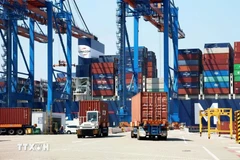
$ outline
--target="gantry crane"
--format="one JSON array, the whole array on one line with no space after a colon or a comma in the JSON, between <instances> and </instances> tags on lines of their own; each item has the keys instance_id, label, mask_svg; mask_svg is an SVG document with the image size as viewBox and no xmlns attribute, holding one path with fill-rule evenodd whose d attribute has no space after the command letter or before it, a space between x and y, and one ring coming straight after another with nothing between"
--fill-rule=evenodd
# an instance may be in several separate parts
<instances>
[{"instance_id":1,"label":"gantry crane","mask_svg":"<svg viewBox=\"0 0 240 160\"><path fill-rule=\"evenodd\" d=\"M117 13L117 25L118 29L117 33L118 43L117 41L118 49L118 53L120 57L119 62L119 84L121 84L121 88L119 91L119 100L120 98L119 113L120 121L129 121L129 116L127 112L126 99L126 77L125 79L126 70L125 72L126 49L125 45L127 40L129 54L130 52L130 48L127 31L126 22L126 17L134 17L134 62L133 66L134 84L134 90L137 94L138 78L138 29L138 25L140 16L142 16L146 22L148 21L157 28L159 32L164 32L164 91L170 95L169 86L169 69L174 70L174 82L172 95L167 97L174 97L174 109L171 111L177 113L178 103L177 97L178 89L177 83L178 75L177 73L178 69L178 39L185 38L185 34L180 28L178 21L178 8L176 8L173 1L169 0L144 0L146 1L138 0L117 0L117 6L118 4ZM172 38L174 51L174 68L169 68L169 37ZM179 120L178 119L178 114L175 114L175 121ZM169 115L169 121L171 118Z\"/></svg>"},{"instance_id":2,"label":"gantry crane","mask_svg":"<svg viewBox=\"0 0 240 160\"><path fill-rule=\"evenodd\" d=\"M71 113L72 97L72 88L71 90L72 82L71 76L72 70L72 37L79 38L84 37L91 38L97 40L97 37L87 31L85 31L76 26L72 19L72 14L67 9L64 3L65 0L59 0L54 3L52 1L42 0L0 0L2 25L2 29L6 29L6 34L3 33L1 34L4 41L6 47L7 59L6 58L7 65L6 69L7 81L7 106L11 107L16 106L15 102L19 99L25 99L26 95L16 93L16 90L11 90L12 86L16 86L17 82L18 68L16 67L18 63L18 56L17 51L19 47L23 56L24 62L28 70L28 74L30 82L30 98L27 99L28 101L33 103L34 83L34 40L47 42L47 53L48 59L47 63L48 67L48 90L47 107L46 111L50 112L53 104L53 100L61 98L66 100L66 116L70 119L72 119ZM53 92L53 75L55 76L54 72L58 70L53 70L53 29L55 30L59 37L67 65L67 73L66 92L61 94L65 94L64 98L55 92ZM16 33L30 39L30 58L30 66L28 66L25 58L23 52L20 42ZM47 26L47 36L43 34L34 33L34 29L35 23ZM19 20L23 20L29 18L29 28L20 28L23 26L18 26L17 23ZM63 42L62 34L67 34L67 41L66 48ZM76 4L75 0L72 1Z\"/></svg>"}]
</instances>

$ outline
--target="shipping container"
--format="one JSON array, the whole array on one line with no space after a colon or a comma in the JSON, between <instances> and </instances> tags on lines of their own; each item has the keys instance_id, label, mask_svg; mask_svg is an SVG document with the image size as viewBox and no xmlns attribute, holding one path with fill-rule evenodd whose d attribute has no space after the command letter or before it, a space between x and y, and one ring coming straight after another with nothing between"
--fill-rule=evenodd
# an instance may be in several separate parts
<instances>
[{"instance_id":1,"label":"shipping container","mask_svg":"<svg viewBox=\"0 0 240 160\"><path fill-rule=\"evenodd\" d=\"M199 49L179 49L178 52L179 55L183 55L192 54L202 54L202 51Z\"/></svg>"},{"instance_id":2,"label":"shipping container","mask_svg":"<svg viewBox=\"0 0 240 160\"><path fill-rule=\"evenodd\" d=\"M205 59L207 60L203 60L202 63L204 65L229 65L229 59Z\"/></svg>"},{"instance_id":3,"label":"shipping container","mask_svg":"<svg viewBox=\"0 0 240 160\"><path fill-rule=\"evenodd\" d=\"M240 69L235 69L234 72L234 76L240 76Z\"/></svg>"},{"instance_id":4,"label":"shipping container","mask_svg":"<svg viewBox=\"0 0 240 160\"><path fill-rule=\"evenodd\" d=\"M134 79L130 78L132 79L126 79L126 84L134 83ZM138 83L141 84L142 84L142 79L140 78L138 78Z\"/></svg>"},{"instance_id":5,"label":"shipping container","mask_svg":"<svg viewBox=\"0 0 240 160\"><path fill-rule=\"evenodd\" d=\"M206 77L219 76L229 76L230 74L231 73L227 70L209 70L207 71L203 71L204 78L206 75Z\"/></svg>"},{"instance_id":6,"label":"shipping container","mask_svg":"<svg viewBox=\"0 0 240 160\"><path fill-rule=\"evenodd\" d=\"M93 79L93 84L114 84L114 79Z\"/></svg>"},{"instance_id":7,"label":"shipping container","mask_svg":"<svg viewBox=\"0 0 240 160\"><path fill-rule=\"evenodd\" d=\"M91 64L91 68L94 69L107 68L114 68L115 66L116 65L112 62L106 62L102 63L93 63Z\"/></svg>"},{"instance_id":8,"label":"shipping container","mask_svg":"<svg viewBox=\"0 0 240 160\"><path fill-rule=\"evenodd\" d=\"M203 65L203 69L206 70L210 71L211 70L229 70L229 68L230 70L229 65Z\"/></svg>"},{"instance_id":9,"label":"shipping container","mask_svg":"<svg viewBox=\"0 0 240 160\"><path fill-rule=\"evenodd\" d=\"M229 82L205 82L204 84L204 88L228 88L230 86Z\"/></svg>"},{"instance_id":10,"label":"shipping container","mask_svg":"<svg viewBox=\"0 0 240 160\"><path fill-rule=\"evenodd\" d=\"M180 83L188 83L199 82L199 77L186 77L184 78L179 78L178 81Z\"/></svg>"},{"instance_id":11,"label":"shipping container","mask_svg":"<svg viewBox=\"0 0 240 160\"><path fill-rule=\"evenodd\" d=\"M164 84L163 83L159 84L148 84L150 83L146 84L146 89L160 89L164 88Z\"/></svg>"},{"instance_id":12,"label":"shipping container","mask_svg":"<svg viewBox=\"0 0 240 160\"><path fill-rule=\"evenodd\" d=\"M240 70L240 64L234 64L234 70Z\"/></svg>"},{"instance_id":13,"label":"shipping container","mask_svg":"<svg viewBox=\"0 0 240 160\"><path fill-rule=\"evenodd\" d=\"M0 124L10 124L14 125L18 124L25 125L31 125L31 108L0 108Z\"/></svg>"},{"instance_id":14,"label":"shipping container","mask_svg":"<svg viewBox=\"0 0 240 160\"><path fill-rule=\"evenodd\" d=\"M105 74L103 73L108 74L110 73L113 74L115 73L115 69L113 68L102 68L100 69L93 69L91 70L92 74Z\"/></svg>"},{"instance_id":15,"label":"shipping container","mask_svg":"<svg viewBox=\"0 0 240 160\"><path fill-rule=\"evenodd\" d=\"M178 68L179 72L188 71L199 71L200 67L199 69L199 66L179 66Z\"/></svg>"},{"instance_id":16,"label":"shipping container","mask_svg":"<svg viewBox=\"0 0 240 160\"><path fill-rule=\"evenodd\" d=\"M115 94L115 90L93 90L92 93L93 96L114 96Z\"/></svg>"},{"instance_id":17,"label":"shipping container","mask_svg":"<svg viewBox=\"0 0 240 160\"><path fill-rule=\"evenodd\" d=\"M142 92L140 93L139 93L133 97L132 98L132 122L137 123L156 123L160 124L168 121L168 102L167 93L163 92L154 93Z\"/></svg>"},{"instance_id":18,"label":"shipping container","mask_svg":"<svg viewBox=\"0 0 240 160\"><path fill-rule=\"evenodd\" d=\"M100 55L98 60L100 60L98 61L102 63L103 62L112 62L117 63L118 62L119 56L117 55Z\"/></svg>"},{"instance_id":19,"label":"shipping container","mask_svg":"<svg viewBox=\"0 0 240 160\"><path fill-rule=\"evenodd\" d=\"M193 95L200 94L200 89L184 88L186 89L178 89L178 94L180 95L184 95L188 94L189 95Z\"/></svg>"},{"instance_id":20,"label":"shipping container","mask_svg":"<svg viewBox=\"0 0 240 160\"><path fill-rule=\"evenodd\" d=\"M226 53L222 54L203 54L203 59L204 61L210 59L230 59L230 57L229 53Z\"/></svg>"},{"instance_id":21,"label":"shipping container","mask_svg":"<svg viewBox=\"0 0 240 160\"><path fill-rule=\"evenodd\" d=\"M200 84L198 83L178 83L178 87L179 89L188 88L196 88L196 89L200 87Z\"/></svg>"},{"instance_id":22,"label":"shipping container","mask_svg":"<svg viewBox=\"0 0 240 160\"><path fill-rule=\"evenodd\" d=\"M230 80L229 76L215 76L211 77L204 77L204 82L229 82Z\"/></svg>"},{"instance_id":23,"label":"shipping container","mask_svg":"<svg viewBox=\"0 0 240 160\"><path fill-rule=\"evenodd\" d=\"M199 54L190 54L182 55L184 54L179 54L178 56L178 60L197 60L201 59L201 55Z\"/></svg>"},{"instance_id":24,"label":"shipping container","mask_svg":"<svg viewBox=\"0 0 240 160\"><path fill-rule=\"evenodd\" d=\"M87 65L77 65L76 68L76 77L90 77L91 76L90 65L86 64Z\"/></svg>"},{"instance_id":25,"label":"shipping container","mask_svg":"<svg viewBox=\"0 0 240 160\"><path fill-rule=\"evenodd\" d=\"M204 90L204 94L229 94L230 91L229 88L205 88Z\"/></svg>"},{"instance_id":26,"label":"shipping container","mask_svg":"<svg viewBox=\"0 0 240 160\"><path fill-rule=\"evenodd\" d=\"M147 92L164 92L164 89L146 89Z\"/></svg>"},{"instance_id":27,"label":"shipping container","mask_svg":"<svg viewBox=\"0 0 240 160\"><path fill-rule=\"evenodd\" d=\"M133 77L133 73L126 73L126 77L125 75L126 79L131 79ZM142 76L143 78L142 73L138 73L138 78L142 78Z\"/></svg>"},{"instance_id":28,"label":"shipping container","mask_svg":"<svg viewBox=\"0 0 240 160\"><path fill-rule=\"evenodd\" d=\"M146 83L155 84L159 84L164 83L164 79L162 78L146 78Z\"/></svg>"},{"instance_id":29,"label":"shipping container","mask_svg":"<svg viewBox=\"0 0 240 160\"><path fill-rule=\"evenodd\" d=\"M229 130L230 132L230 121L223 121L222 123L222 120L220 124L217 123L217 129L220 130ZM235 122L233 120L232 124L233 134L236 134L235 126ZM229 134L229 132L221 132L218 134Z\"/></svg>"},{"instance_id":30,"label":"shipping container","mask_svg":"<svg viewBox=\"0 0 240 160\"><path fill-rule=\"evenodd\" d=\"M114 85L110 84L101 84L97 85L99 84L94 84L93 86L93 90L112 90L116 87Z\"/></svg>"},{"instance_id":31,"label":"shipping container","mask_svg":"<svg viewBox=\"0 0 240 160\"><path fill-rule=\"evenodd\" d=\"M240 88L240 82L234 82L234 87Z\"/></svg>"},{"instance_id":32,"label":"shipping container","mask_svg":"<svg viewBox=\"0 0 240 160\"><path fill-rule=\"evenodd\" d=\"M94 74L92 75L93 79L111 79L115 78L114 75L115 74L108 73L110 74L104 73L100 73L102 74Z\"/></svg>"},{"instance_id":33,"label":"shipping container","mask_svg":"<svg viewBox=\"0 0 240 160\"><path fill-rule=\"evenodd\" d=\"M240 58L234 58L234 64L240 64ZM240 57L240 54L239 55Z\"/></svg>"},{"instance_id":34,"label":"shipping container","mask_svg":"<svg viewBox=\"0 0 240 160\"><path fill-rule=\"evenodd\" d=\"M240 94L240 87L234 87L234 94Z\"/></svg>"},{"instance_id":35,"label":"shipping container","mask_svg":"<svg viewBox=\"0 0 240 160\"><path fill-rule=\"evenodd\" d=\"M178 74L179 78L190 77L199 77L200 73L195 71L191 72L178 72Z\"/></svg>"},{"instance_id":36,"label":"shipping container","mask_svg":"<svg viewBox=\"0 0 240 160\"><path fill-rule=\"evenodd\" d=\"M99 123L106 123L110 122L108 120L108 107L107 103L103 102L104 101L94 100L84 100L79 102L79 119L80 123L86 122L87 121L86 119L87 111L98 111L100 115L98 118L99 118Z\"/></svg>"},{"instance_id":37,"label":"shipping container","mask_svg":"<svg viewBox=\"0 0 240 160\"><path fill-rule=\"evenodd\" d=\"M234 50L235 54L236 52L240 52L240 42L234 42Z\"/></svg>"},{"instance_id":38,"label":"shipping container","mask_svg":"<svg viewBox=\"0 0 240 160\"><path fill-rule=\"evenodd\" d=\"M181 66L198 66L199 64L199 60L178 60L178 65Z\"/></svg>"}]
</instances>

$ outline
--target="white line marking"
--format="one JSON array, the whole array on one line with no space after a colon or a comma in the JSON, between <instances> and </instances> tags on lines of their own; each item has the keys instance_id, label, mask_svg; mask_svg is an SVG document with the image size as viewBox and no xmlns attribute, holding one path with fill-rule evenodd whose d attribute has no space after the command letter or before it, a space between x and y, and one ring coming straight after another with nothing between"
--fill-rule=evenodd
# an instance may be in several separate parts
<instances>
[{"instance_id":1,"label":"white line marking","mask_svg":"<svg viewBox=\"0 0 240 160\"><path fill-rule=\"evenodd\" d=\"M187 144L187 143L184 136L182 136L183 139L185 144Z\"/></svg>"},{"instance_id":2,"label":"white line marking","mask_svg":"<svg viewBox=\"0 0 240 160\"><path fill-rule=\"evenodd\" d=\"M203 146L202 146L204 150L216 160L221 160L218 158L206 148Z\"/></svg>"},{"instance_id":3,"label":"white line marking","mask_svg":"<svg viewBox=\"0 0 240 160\"><path fill-rule=\"evenodd\" d=\"M46 143L46 141L41 141L39 142L34 142L37 143Z\"/></svg>"},{"instance_id":4,"label":"white line marking","mask_svg":"<svg viewBox=\"0 0 240 160\"><path fill-rule=\"evenodd\" d=\"M233 149L240 149L240 147L228 147L226 148Z\"/></svg>"}]
</instances>

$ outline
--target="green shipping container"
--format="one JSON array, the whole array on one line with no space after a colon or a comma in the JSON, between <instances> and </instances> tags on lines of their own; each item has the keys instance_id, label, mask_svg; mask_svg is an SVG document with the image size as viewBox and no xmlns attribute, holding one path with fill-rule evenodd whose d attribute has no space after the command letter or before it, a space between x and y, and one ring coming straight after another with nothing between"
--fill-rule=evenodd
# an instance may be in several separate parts
<instances>
[{"instance_id":1,"label":"green shipping container","mask_svg":"<svg viewBox=\"0 0 240 160\"><path fill-rule=\"evenodd\" d=\"M240 74L240 70L235 69L234 71L234 75L239 76Z\"/></svg>"},{"instance_id":2,"label":"green shipping container","mask_svg":"<svg viewBox=\"0 0 240 160\"><path fill-rule=\"evenodd\" d=\"M214 76L212 77L204 77L204 82L229 82L229 76Z\"/></svg>"},{"instance_id":3,"label":"green shipping container","mask_svg":"<svg viewBox=\"0 0 240 160\"><path fill-rule=\"evenodd\" d=\"M234 64L234 70L240 70L240 64Z\"/></svg>"},{"instance_id":4,"label":"green shipping container","mask_svg":"<svg viewBox=\"0 0 240 160\"><path fill-rule=\"evenodd\" d=\"M240 82L240 76L234 76L234 82Z\"/></svg>"}]
</instances>

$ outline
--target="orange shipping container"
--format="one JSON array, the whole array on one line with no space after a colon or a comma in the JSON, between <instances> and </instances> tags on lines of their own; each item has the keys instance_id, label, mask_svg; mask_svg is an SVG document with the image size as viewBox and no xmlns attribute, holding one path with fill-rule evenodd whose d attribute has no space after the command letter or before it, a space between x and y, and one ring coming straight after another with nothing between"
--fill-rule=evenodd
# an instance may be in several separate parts
<instances>
[{"instance_id":1,"label":"orange shipping container","mask_svg":"<svg viewBox=\"0 0 240 160\"><path fill-rule=\"evenodd\" d=\"M167 93L165 92L159 92L155 93L147 92L140 92L132 98L132 121L134 124L145 123L150 123L156 124L167 123L168 115L168 102Z\"/></svg>"},{"instance_id":2,"label":"orange shipping container","mask_svg":"<svg viewBox=\"0 0 240 160\"><path fill-rule=\"evenodd\" d=\"M0 124L16 124L27 125L31 125L31 108L0 108Z\"/></svg>"},{"instance_id":3,"label":"orange shipping container","mask_svg":"<svg viewBox=\"0 0 240 160\"><path fill-rule=\"evenodd\" d=\"M105 62L101 63L92 63L91 66L92 69L106 68L114 68L115 67L113 62Z\"/></svg>"},{"instance_id":4,"label":"orange shipping container","mask_svg":"<svg viewBox=\"0 0 240 160\"><path fill-rule=\"evenodd\" d=\"M102 125L104 122L106 126L108 122L108 107L107 103L103 102L104 101L94 100L84 100L79 102L79 119L80 123L86 122L86 119L87 111L98 111L99 114L98 117L100 125Z\"/></svg>"}]
</instances>

